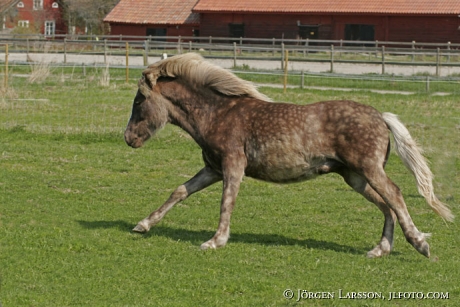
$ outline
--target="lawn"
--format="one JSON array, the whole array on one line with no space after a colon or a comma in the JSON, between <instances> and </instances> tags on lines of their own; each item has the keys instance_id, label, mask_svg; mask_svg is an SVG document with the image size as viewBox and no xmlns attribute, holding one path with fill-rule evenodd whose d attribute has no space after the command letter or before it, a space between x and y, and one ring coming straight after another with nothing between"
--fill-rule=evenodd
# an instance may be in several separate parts
<instances>
[{"instance_id":1,"label":"lawn","mask_svg":"<svg viewBox=\"0 0 460 307\"><path fill-rule=\"evenodd\" d=\"M177 205L159 224L143 235L130 232L136 223L161 204L177 186L192 177L202 166L200 149L185 133L169 125L141 149L131 149L123 142L123 130L129 116L137 82L111 81L109 86L99 85L100 72L90 72L85 76L60 76L56 72L38 85L23 78L12 78L9 92L3 91L0 106L0 305L5 306L405 306L456 306L460 304L459 223L445 223L429 209L423 198L418 195L413 178L393 153L387 166L387 172L402 190L413 220L421 231L431 233L431 259L424 258L406 242L400 228L396 227L394 252L389 256L379 259L366 259L366 252L378 244L384 219L378 209L349 188L338 175L328 175L312 181L287 185L270 184L248 178L243 181L232 220L231 237L226 247L216 250L200 251L200 244L212 237L217 227L221 184L216 184ZM436 177L435 187L440 198L451 206L453 213L459 216L460 166L460 95L437 97L423 94L407 96L373 94L366 92L343 92L290 89L284 95L282 89L262 88L262 92L277 100L304 104L320 100L351 99L375 106L378 110L398 113L425 149ZM422 294L431 298L419 299Z\"/></svg>"}]
</instances>

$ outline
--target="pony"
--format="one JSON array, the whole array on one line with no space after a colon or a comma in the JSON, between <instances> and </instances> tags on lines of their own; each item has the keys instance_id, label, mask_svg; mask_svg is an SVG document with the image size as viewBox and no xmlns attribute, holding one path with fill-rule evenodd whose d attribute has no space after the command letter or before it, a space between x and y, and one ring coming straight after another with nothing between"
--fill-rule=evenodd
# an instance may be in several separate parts
<instances>
[{"instance_id":1,"label":"pony","mask_svg":"<svg viewBox=\"0 0 460 307\"><path fill-rule=\"evenodd\" d=\"M401 192L397 185L391 181L384 170L390 151L390 135L393 135L396 152L415 178L419 193L424 197L431 208L446 221L453 221L454 217L449 208L435 196L432 182L433 176L419 146L395 114L382 113L371 107L348 100L319 102L302 106L290 103L273 102L266 96L260 93L253 83L243 80L194 53L188 53L161 60L147 67L139 81L132 108L132 113L124 134L126 144L137 149L169 122L185 130L201 148L204 167L192 178L175 189L165 203L137 224L132 231L143 233L159 222L174 205L195 193L219 181L223 182L219 224L215 235L201 245L201 249L213 249L225 246L230 236L230 220L242 179L246 176L275 183L287 183L308 180L329 173L336 173L343 177L346 183L380 209L384 216L383 232L379 243L366 254L370 258L388 255L392 251L395 221L398 221L407 241L422 255L430 258L430 249L426 239L430 234L419 232L408 211Z\"/></svg>"}]
</instances>

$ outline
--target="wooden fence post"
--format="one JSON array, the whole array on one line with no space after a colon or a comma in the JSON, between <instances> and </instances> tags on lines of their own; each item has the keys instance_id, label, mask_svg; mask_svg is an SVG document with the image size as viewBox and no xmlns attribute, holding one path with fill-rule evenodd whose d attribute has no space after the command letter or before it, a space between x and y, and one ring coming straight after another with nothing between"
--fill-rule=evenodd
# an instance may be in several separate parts
<instances>
[{"instance_id":1,"label":"wooden fence post","mask_svg":"<svg viewBox=\"0 0 460 307\"><path fill-rule=\"evenodd\" d=\"M330 72L333 73L334 71L334 45L331 45L330 53L331 51L330 60Z\"/></svg>"},{"instance_id":2,"label":"wooden fence post","mask_svg":"<svg viewBox=\"0 0 460 307\"><path fill-rule=\"evenodd\" d=\"M107 39L104 39L104 64L107 65Z\"/></svg>"},{"instance_id":3,"label":"wooden fence post","mask_svg":"<svg viewBox=\"0 0 460 307\"><path fill-rule=\"evenodd\" d=\"M438 46L436 54L436 76L440 77L440 49Z\"/></svg>"},{"instance_id":4,"label":"wooden fence post","mask_svg":"<svg viewBox=\"0 0 460 307\"><path fill-rule=\"evenodd\" d=\"M305 73L302 69L301 76L301 81L300 88L303 89L304 89L304 81L305 77Z\"/></svg>"},{"instance_id":5,"label":"wooden fence post","mask_svg":"<svg viewBox=\"0 0 460 307\"><path fill-rule=\"evenodd\" d=\"M284 43L281 43L281 67L282 71L284 68L284 64L285 58L284 60L285 52L285 47Z\"/></svg>"},{"instance_id":6,"label":"wooden fence post","mask_svg":"<svg viewBox=\"0 0 460 307\"><path fill-rule=\"evenodd\" d=\"M129 44L130 43L126 42L126 83L130 82L129 81Z\"/></svg>"},{"instance_id":7,"label":"wooden fence post","mask_svg":"<svg viewBox=\"0 0 460 307\"><path fill-rule=\"evenodd\" d=\"M149 65L148 60L148 47L149 43L148 40L145 40L144 43L144 56L143 63L144 61L144 66L148 66Z\"/></svg>"},{"instance_id":8,"label":"wooden fence post","mask_svg":"<svg viewBox=\"0 0 460 307\"><path fill-rule=\"evenodd\" d=\"M288 66L288 57L289 51L287 50L285 50L285 54L284 61L285 59L284 66L284 93L286 93L287 86Z\"/></svg>"},{"instance_id":9,"label":"wooden fence post","mask_svg":"<svg viewBox=\"0 0 460 307\"><path fill-rule=\"evenodd\" d=\"M308 56L309 54L309 38L307 38L305 43L305 47L304 51L306 48L306 55L304 52L304 55Z\"/></svg>"},{"instance_id":10,"label":"wooden fence post","mask_svg":"<svg viewBox=\"0 0 460 307\"><path fill-rule=\"evenodd\" d=\"M8 53L9 53L8 49L8 44L6 44L5 49L5 69L4 86L4 90L6 91L8 87L8 73L9 75L8 68Z\"/></svg>"},{"instance_id":11,"label":"wooden fence post","mask_svg":"<svg viewBox=\"0 0 460 307\"><path fill-rule=\"evenodd\" d=\"M68 63L67 62L67 38L64 38L64 64Z\"/></svg>"},{"instance_id":12,"label":"wooden fence post","mask_svg":"<svg viewBox=\"0 0 460 307\"><path fill-rule=\"evenodd\" d=\"M385 46L382 46L382 49L381 47L382 51L381 51L382 53L382 75L385 74Z\"/></svg>"},{"instance_id":13,"label":"wooden fence post","mask_svg":"<svg viewBox=\"0 0 460 307\"><path fill-rule=\"evenodd\" d=\"M211 55L212 40L212 36L209 36L209 46L210 44L209 49L209 55Z\"/></svg>"},{"instance_id":14,"label":"wooden fence post","mask_svg":"<svg viewBox=\"0 0 460 307\"><path fill-rule=\"evenodd\" d=\"M342 58L343 41L343 39L340 39L340 43L339 47L340 45L339 60Z\"/></svg>"},{"instance_id":15,"label":"wooden fence post","mask_svg":"<svg viewBox=\"0 0 460 307\"><path fill-rule=\"evenodd\" d=\"M233 45L233 67L236 67L237 65L237 51L236 42L234 42Z\"/></svg>"},{"instance_id":16,"label":"wooden fence post","mask_svg":"<svg viewBox=\"0 0 460 307\"><path fill-rule=\"evenodd\" d=\"M451 43L450 40L447 44L448 55L447 56L447 62L450 63L450 53L451 47Z\"/></svg>"}]
</instances>

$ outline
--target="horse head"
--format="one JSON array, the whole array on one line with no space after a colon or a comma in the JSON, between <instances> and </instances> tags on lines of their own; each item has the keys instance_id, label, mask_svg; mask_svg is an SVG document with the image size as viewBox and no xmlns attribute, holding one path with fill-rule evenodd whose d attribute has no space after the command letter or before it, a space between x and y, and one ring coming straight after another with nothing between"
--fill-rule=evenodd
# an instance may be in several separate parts
<instances>
[{"instance_id":1,"label":"horse head","mask_svg":"<svg viewBox=\"0 0 460 307\"><path fill-rule=\"evenodd\" d=\"M138 90L134 101L132 114L125 132L125 140L127 144L135 148L139 147L169 121L169 116L168 111L171 104L164 89L163 83L159 82L162 78L169 79L179 79L184 83L189 84L188 88L193 89L195 93L201 90L206 91L210 89L225 96L232 97L250 97L267 101L271 101L268 97L258 92L256 87L250 82L241 79L230 72L209 62L205 61L201 55L193 53L189 53L171 57L157 62L151 65L144 71L138 85ZM180 90L169 90L175 93ZM185 101L175 101L175 103L181 103Z\"/></svg>"},{"instance_id":2,"label":"horse head","mask_svg":"<svg viewBox=\"0 0 460 307\"><path fill-rule=\"evenodd\" d=\"M157 79L161 76L160 71L149 68L143 72L143 75L138 83L138 90L133 102L131 117L130 118L124 134L125 140L128 145L134 148L140 147L153 135L159 130L164 127L168 120L168 114L164 99L155 87Z\"/></svg>"}]
</instances>

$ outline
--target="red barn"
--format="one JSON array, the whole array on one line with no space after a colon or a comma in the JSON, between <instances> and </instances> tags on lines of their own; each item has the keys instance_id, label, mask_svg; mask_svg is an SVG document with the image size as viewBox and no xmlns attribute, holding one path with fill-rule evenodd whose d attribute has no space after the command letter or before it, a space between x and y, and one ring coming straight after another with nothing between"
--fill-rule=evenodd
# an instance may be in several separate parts
<instances>
[{"instance_id":1,"label":"red barn","mask_svg":"<svg viewBox=\"0 0 460 307\"><path fill-rule=\"evenodd\" d=\"M0 5L2 16L2 29L24 28L25 33L30 29L30 33L40 33L50 37L56 34L66 34L66 27L62 18L62 14L63 10L62 5L62 1L50 0L26 0L18 1L0 0Z\"/></svg>"},{"instance_id":2,"label":"red barn","mask_svg":"<svg viewBox=\"0 0 460 307\"><path fill-rule=\"evenodd\" d=\"M304 0L235 0L231 1L211 0L199 0L193 11L200 14L200 32L202 36L266 38L294 38L361 40L371 40L408 42L412 41L425 42L460 43L460 0L343 0L339 1L321 0L312 1Z\"/></svg>"},{"instance_id":3,"label":"red barn","mask_svg":"<svg viewBox=\"0 0 460 307\"><path fill-rule=\"evenodd\" d=\"M338 1L324 0L234 0L230 1L212 0L122 0L103 20L110 24L112 34L135 35L175 36L179 35L188 36L194 35L220 37L277 38L294 39L299 38L345 40L387 41L408 42L414 41L423 42L460 43L460 0L342 0Z\"/></svg>"},{"instance_id":4,"label":"red barn","mask_svg":"<svg viewBox=\"0 0 460 307\"><path fill-rule=\"evenodd\" d=\"M104 19L104 22L109 23L111 35L116 35L155 36L195 36L199 35L199 14L191 12L198 0L121 0Z\"/></svg>"}]
</instances>

